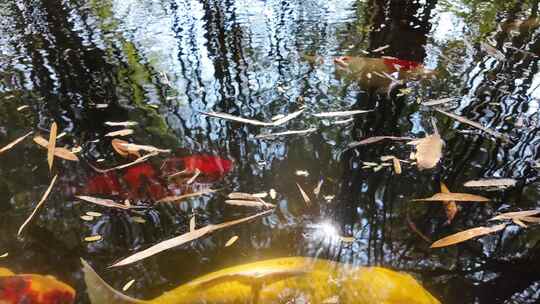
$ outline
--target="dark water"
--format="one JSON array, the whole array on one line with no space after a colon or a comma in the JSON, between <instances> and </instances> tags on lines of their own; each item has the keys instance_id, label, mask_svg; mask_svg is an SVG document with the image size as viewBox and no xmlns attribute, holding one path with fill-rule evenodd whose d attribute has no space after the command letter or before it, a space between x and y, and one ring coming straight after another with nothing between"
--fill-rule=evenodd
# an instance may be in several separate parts
<instances>
[{"instance_id":1,"label":"dark water","mask_svg":"<svg viewBox=\"0 0 540 304\"><path fill-rule=\"evenodd\" d=\"M487 220L498 212L534 209L540 202L540 186L535 165L540 153L538 55L540 51L538 1L448 1L368 0L364 1L104 0L13 0L0 3L0 141L2 145L31 130L46 136L53 119L66 134L57 145L83 147L80 164L56 160L55 173L59 173L59 183L21 238L16 237L17 231L51 181L44 150L27 140L0 156L0 253L10 252L0 263L18 272L52 274L77 288L80 303L87 302L78 258L87 258L113 287L120 288L131 279L137 280L128 293L139 298L152 298L195 277L217 269L264 258L296 255L321 257L361 265L380 265L412 273L443 303L536 303L540 298L540 241L538 228L509 225L504 231L448 248L434 249L408 226L407 216L431 241L471 227L493 224ZM187 231L189 219L195 214L200 227L253 214L249 208L225 206L223 193L191 200L185 203L153 206L143 211L144 224L133 222L132 214L84 204L67 194L66 187L83 183L90 170L87 163L110 167L123 161L115 155L104 135L111 130L104 121L138 121L132 141L192 153L209 153L235 159L235 169L216 185L225 191L260 192L273 188L278 192L276 213L262 219L228 229L126 267L106 270L107 266L121 257ZM412 81L388 93L336 75L332 58L343 55L377 57L384 55L419 62L436 71L436 79ZM420 171L406 164L401 175L395 175L390 168L362 169L363 161L378 162L381 155L394 155L407 160L412 147L390 141L347 150L349 142L372 136L385 135L419 137L433 132L430 119L434 118L445 143L443 160L435 169ZM518 179L517 186L497 192L475 192L493 199L489 204L464 204L452 224L447 226L444 211L439 204L413 204L409 200L438 193L441 180L453 191L467 191L462 182L480 177L508 177ZM316 133L266 139L254 138L267 129L207 118L197 111L216 111L263 120L304 107L305 114L272 132L317 127ZM504 142L419 105L418 101L451 96L460 97L446 108L510 136L510 142ZM309 115L317 112L352 109L376 109L341 125ZM489 42L503 52L506 60L496 59L481 48L481 42ZM105 214L94 222L85 222L78 217L90 210ZM315 199L308 208L296 187L297 182ZM319 200L310 193L321 178L324 182ZM104 240L90 244L82 239L91 234L101 234ZM225 242L234 235L241 237L233 246L224 248ZM338 236L354 236L354 243L342 242ZM308 177L296 175L298 169L310 172ZM388 45L382 52L364 53Z\"/></svg>"}]
</instances>

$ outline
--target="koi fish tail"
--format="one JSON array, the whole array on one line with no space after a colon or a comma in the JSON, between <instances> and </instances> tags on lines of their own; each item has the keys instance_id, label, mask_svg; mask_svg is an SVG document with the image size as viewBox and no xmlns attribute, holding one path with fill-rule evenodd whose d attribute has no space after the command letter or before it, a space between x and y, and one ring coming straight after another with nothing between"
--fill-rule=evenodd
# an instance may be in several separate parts
<instances>
[{"instance_id":1,"label":"koi fish tail","mask_svg":"<svg viewBox=\"0 0 540 304\"><path fill-rule=\"evenodd\" d=\"M136 299L123 294L116 290L103 280L85 260L81 259L83 267L84 278L87 288L88 295L92 304L112 303L119 304L135 304L148 303L148 302Z\"/></svg>"}]
</instances>

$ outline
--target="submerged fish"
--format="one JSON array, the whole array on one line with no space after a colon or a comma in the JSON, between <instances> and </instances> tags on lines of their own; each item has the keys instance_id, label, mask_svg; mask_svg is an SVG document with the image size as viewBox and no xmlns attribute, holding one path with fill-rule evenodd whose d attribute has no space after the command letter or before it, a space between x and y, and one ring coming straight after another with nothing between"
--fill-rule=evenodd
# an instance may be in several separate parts
<instances>
[{"instance_id":1,"label":"submerged fish","mask_svg":"<svg viewBox=\"0 0 540 304\"><path fill-rule=\"evenodd\" d=\"M0 304L67 304L74 303L75 297L75 291L73 288L51 276L46 276L35 274L16 274L5 268L0 268Z\"/></svg>"},{"instance_id":2,"label":"submerged fish","mask_svg":"<svg viewBox=\"0 0 540 304\"><path fill-rule=\"evenodd\" d=\"M387 91L393 88L403 80L409 80L434 76L434 72L425 68L422 64L418 62L389 57L377 58L342 56L334 59L334 62L337 68L338 75L343 75L358 82L362 87L378 89L378 90Z\"/></svg>"},{"instance_id":3,"label":"submerged fish","mask_svg":"<svg viewBox=\"0 0 540 304\"><path fill-rule=\"evenodd\" d=\"M83 260L84 275L90 299L93 304L108 303L126 304L131 303L177 304L248 303L302 303L321 304L325 303L358 304L441 304L410 275L379 267L356 267L326 260L298 257L289 257L256 262L228 268L208 274L176 288L154 299L146 301L131 298L116 291L100 278L94 270Z\"/></svg>"},{"instance_id":4,"label":"submerged fish","mask_svg":"<svg viewBox=\"0 0 540 304\"><path fill-rule=\"evenodd\" d=\"M181 180L173 179L169 179L166 177L182 171L184 177L188 175L188 178L196 172L200 175L196 181L209 183L217 181L223 177L231 171L233 166L233 161L221 157L204 154L199 154L182 157L172 157L165 160L159 169L148 163L142 163L134 165L118 171L111 171L92 176L77 193L85 195L97 195L116 196L122 199L150 199L156 201L164 197L171 195L187 194L189 190Z\"/></svg>"}]
</instances>

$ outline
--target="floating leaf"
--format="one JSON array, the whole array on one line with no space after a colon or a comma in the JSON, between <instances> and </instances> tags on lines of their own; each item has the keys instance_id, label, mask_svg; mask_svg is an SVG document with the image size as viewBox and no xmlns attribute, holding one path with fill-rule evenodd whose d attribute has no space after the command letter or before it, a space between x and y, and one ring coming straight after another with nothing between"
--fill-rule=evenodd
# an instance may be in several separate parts
<instances>
[{"instance_id":1,"label":"floating leaf","mask_svg":"<svg viewBox=\"0 0 540 304\"><path fill-rule=\"evenodd\" d=\"M112 139L111 143L114 149L122 156L133 155L140 157L140 151L159 153L170 153L170 150L166 149L160 149L152 146L146 145L141 145L130 143L126 141L118 139Z\"/></svg>"},{"instance_id":2,"label":"floating leaf","mask_svg":"<svg viewBox=\"0 0 540 304\"><path fill-rule=\"evenodd\" d=\"M504 140L504 141L508 142L510 141L507 135L501 133L483 126L482 125L478 123L452 113L447 112L440 109L434 109L438 112L448 116L462 123L464 123L474 127L487 133L497 138Z\"/></svg>"},{"instance_id":3,"label":"floating leaf","mask_svg":"<svg viewBox=\"0 0 540 304\"><path fill-rule=\"evenodd\" d=\"M141 260L147 258L156 254L174 247L179 246L192 241L219 230L246 222L273 212L273 210L269 210L251 216L219 224L210 225L161 242L146 249L138 252L126 258L125 258L110 266L115 267L127 265Z\"/></svg>"},{"instance_id":4,"label":"floating leaf","mask_svg":"<svg viewBox=\"0 0 540 304\"><path fill-rule=\"evenodd\" d=\"M129 142L119 139L116 138L111 141L111 144L114 150L120 155L124 157L130 156L130 152L121 144L126 144ZM137 152L133 152L135 153L131 153L137 157L140 157L140 154Z\"/></svg>"},{"instance_id":5,"label":"floating leaf","mask_svg":"<svg viewBox=\"0 0 540 304\"><path fill-rule=\"evenodd\" d=\"M410 145L416 145L416 153L417 167L421 170L426 169L430 169L436 166L442 156L442 152L443 142L439 134L435 133L424 138L415 140L408 143Z\"/></svg>"},{"instance_id":6,"label":"floating leaf","mask_svg":"<svg viewBox=\"0 0 540 304\"><path fill-rule=\"evenodd\" d=\"M218 190L209 189L201 191L192 193L190 193L178 196L168 196L158 200L157 202L160 203L168 203L183 200L189 198L203 195L216 192Z\"/></svg>"},{"instance_id":7,"label":"floating leaf","mask_svg":"<svg viewBox=\"0 0 540 304\"><path fill-rule=\"evenodd\" d=\"M523 211L511 212L503 213L492 218L489 220L506 220L519 219L525 217L530 217L535 215L540 214L540 210L526 210L528 211Z\"/></svg>"},{"instance_id":8,"label":"floating leaf","mask_svg":"<svg viewBox=\"0 0 540 304\"><path fill-rule=\"evenodd\" d=\"M20 227L17 234L19 237L22 233L24 228L28 225L31 220L35 215L39 209L44 203L51 191L56 180L58 175L55 175L52 179L46 191L43 195L41 199L37 204L33 211L30 215Z\"/></svg>"},{"instance_id":9,"label":"floating leaf","mask_svg":"<svg viewBox=\"0 0 540 304\"><path fill-rule=\"evenodd\" d=\"M303 109L292 113L284 117L279 119L272 122L265 122L256 120L248 119L241 117L234 116L226 113L210 112L199 112L202 114L209 116L238 122L248 124L260 126L277 126L282 124L300 115L304 111Z\"/></svg>"},{"instance_id":10,"label":"floating leaf","mask_svg":"<svg viewBox=\"0 0 540 304\"><path fill-rule=\"evenodd\" d=\"M501 224L496 226L488 227L479 227L466 230L443 238L433 243L430 247L433 248L437 248L444 247L452 245L463 242L476 237L481 236L499 231L505 228L507 224Z\"/></svg>"},{"instance_id":11,"label":"floating leaf","mask_svg":"<svg viewBox=\"0 0 540 304\"><path fill-rule=\"evenodd\" d=\"M476 195L465 193L436 193L436 194L428 198L419 199L415 199L412 201L446 201L467 202L465 201L472 202L488 202L489 200L490 199L477 195Z\"/></svg>"},{"instance_id":12,"label":"floating leaf","mask_svg":"<svg viewBox=\"0 0 540 304\"><path fill-rule=\"evenodd\" d=\"M94 170L100 173L105 173L111 171L123 169L146 161L148 159L158 154L157 152L153 152L145 155L137 159L132 162L107 169L100 169L90 165Z\"/></svg>"},{"instance_id":13,"label":"floating leaf","mask_svg":"<svg viewBox=\"0 0 540 304\"><path fill-rule=\"evenodd\" d=\"M306 204L306 205L310 205L311 204L311 200L307 194L297 182L296 184L300 192L302 197Z\"/></svg>"},{"instance_id":14,"label":"floating leaf","mask_svg":"<svg viewBox=\"0 0 540 304\"><path fill-rule=\"evenodd\" d=\"M48 148L47 159L50 171L51 169L52 171L52 164L53 166L55 148L56 144L57 130L57 126L56 122L53 122L51 126L49 139L48 144Z\"/></svg>"},{"instance_id":15,"label":"floating leaf","mask_svg":"<svg viewBox=\"0 0 540 304\"><path fill-rule=\"evenodd\" d=\"M480 180L475 180L469 181L465 183L464 184L465 187L496 187L501 188L514 186L518 182L514 179L482 179Z\"/></svg>"},{"instance_id":16,"label":"floating leaf","mask_svg":"<svg viewBox=\"0 0 540 304\"><path fill-rule=\"evenodd\" d=\"M91 235L93 236L88 236L84 238L84 241L89 242L94 242L102 240L102 236L100 235Z\"/></svg>"},{"instance_id":17,"label":"floating leaf","mask_svg":"<svg viewBox=\"0 0 540 304\"><path fill-rule=\"evenodd\" d=\"M257 200L245 200L231 199L225 201L226 204L238 206L254 207L265 208L275 208L275 205L266 202L261 199Z\"/></svg>"},{"instance_id":18,"label":"floating leaf","mask_svg":"<svg viewBox=\"0 0 540 304\"><path fill-rule=\"evenodd\" d=\"M318 183L316 187L314 188L313 193L317 199L318 195L319 196L324 180L322 178Z\"/></svg>"},{"instance_id":19,"label":"floating leaf","mask_svg":"<svg viewBox=\"0 0 540 304\"><path fill-rule=\"evenodd\" d=\"M194 174L193 172L193 176L187 181L186 182L187 185L189 185L193 183L201 173L201 171L197 168L196 167Z\"/></svg>"},{"instance_id":20,"label":"floating leaf","mask_svg":"<svg viewBox=\"0 0 540 304\"><path fill-rule=\"evenodd\" d=\"M390 47L391 46L387 44L387 45L382 46L375 49L370 52L380 52Z\"/></svg>"},{"instance_id":21,"label":"floating leaf","mask_svg":"<svg viewBox=\"0 0 540 304\"><path fill-rule=\"evenodd\" d=\"M373 110L353 110L349 111L343 111L325 112L313 114L312 115L319 118L338 117L355 115L364 113L373 112Z\"/></svg>"},{"instance_id":22,"label":"floating leaf","mask_svg":"<svg viewBox=\"0 0 540 304\"><path fill-rule=\"evenodd\" d=\"M93 216L87 215L84 215L80 216L81 219L85 221L91 221L95 218Z\"/></svg>"},{"instance_id":23,"label":"floating leaf","mask_svg":"<svg viewBox=\"0 0 540 304\"><path fill-rule=\"evenodd\" d=\"M108 121L104 123L106 124L104 125L115 127L121 126L122 127L129 127L138 125L138 123L133 121L115 122Z\"/></svg>"},{"instance_id":24,"label":"floating leaf","mask_svg":"<svg viewBox=\"0 0 540 304\"><path fill-rule=\"evenodd\" d=\"M275 200L277 196L277 193L275 189L270 189L269 192L269 194L272 200Z\"/></svg>"},{"instance_id":25,"label":"floating leaf","mask_svg":"<svg viewBox=\"0 0 540 304\"><path fill-rule=\"evenodd\" d=\"M428 106L433 106L447 103L452 101L456 99L456 97L450 97L446 98L438 99L426 101L421 103L421 105Z\"/></svg>"},{"instance_id":26,"label":"floating leaf","mask_svg":"<svg viewBox=\"0 0 540 304\"><path fill-rule=\"evenodd\" d=\"M9 253L7 252L5 253L1 255L0 254L0 258L5 258L9 256Z\"/></svg>"},{"instance_id":27,"label":"floating leaf","mask_svg":"<svg viewBox=\"0 0 540 304\"><path fill-rule=\"evenodd\" d=\"M0 153L2 153L9 150L22 141L27 137L33 133L33 131L31 131L26 134L16 139L0 149Z\"/></svg>"},{"instance_id":28,"label":"floating leaf","mask_svg":"<svg viewBox=\"0 0 540 304\"><path fill-rule=\"evenodd\" d=\"M280 136L291 135L305 134L314 132L318 129L314 128L308 128L310 129L300 130L291 130L282 132L274 133L266 133L257 135L255 138L260 139L271 138Z\"/></svg>"},{"instance_id":29,"label":"floating leaf","mask_svg":"<svg viewBox=\"0 0 540 304\"><path fill-rule=\"evenodd\" d=\"M84 201L88 202L102 206L113 208L116 208L126 210L130 209L130 207L126 205L117 203L115 201L108 199L99 198L88 196L76 196L76 198L78 198Z\"/></svg>"},{"instance_id":30,"label":"floating leaf","mask_svg":"<svg viewBox=\"0 0 540 304\"><path fill-rule=\"evenodd\" d=\"M295 175L299 176L303 176L305 177L309 176L309 172L306 170L296 170L295 173Z\"/></svg>"},{"instance_id":31,"label":"floating leaf","mask_svg":"<svg viewBox=\"0 0 540 304\"><path fill-rule=\"evenodd\" d=\"M239 237L235 235L236 236L231 237L226 243L224 247L228 247L234 244L239 238Z\"/></svg>"},{"instance_id":32,"label":"floating leaf","mask_svg":"<svg viewBox=\"0 0 540 304\"><path fill-rule=\"evenodd\" d=\"M400 162L401 161L397 158L395 156L392 160L393 162L394 172L398 175L400 175L402 172L402 168Z\"/></svg>"},{"instance_id":33,"label":"floating leaf","mask_svg":"<svg viewBox=\"0 0 540 304\"><path fill-rule=\"evenodd\" d=\"M133 279L129 281L122 287L122 291L124 291L124 292L128 290L135 282L135 279Z\"/></svg>"},{"instance_id":34,"label":"floating leaf","mask_svg":"<svg viewBox=\"0 0 540 304\"><path fill-rule=\"evenodd\" d=\"M94 217L98 217L102 216L102 214L98 212L90 211L86 212L87 215Z\"/></svg>"},{"instance_id":35,"label":"floating leaf","mask_svg":"<svg viewBox=\"0 0 540 304\"><path fill-rule=\"evenodd\" d=\"M106 134L104 135L107 137L123 136L127 136L133 134L134 132L134 130L132 129L123 129L121 130L113 131Z\"/></svg>"},{"instance_id":36,"label":"floating leaf","mask_svg":"<svg viewBox=\"0 0 540 304\"><path fill-rule=\"evenodd\" d=\"M145 224L146 222L147 221L143 218L139 216L132 216L131 219L133 222L141 224Z\"/></svg>"},{"instance_id":37,"label":"floating leaf","mask_svg":"<svg viewBox=\"0 0 540 304\"><path fill-rule=\"evenodd\" d=\"M16 108L18 109L15 110L19 111L23 111L22 110L30 107L27 105L23 105Z\"/></svg>"},{"instance_id":38,"label":"floating leaf","mask_svg":"<svg viewBox=\"0 0 540 304\"><path fill-rule=\"evenodd\" d=\"M54 150L54 155L63 159L71 161L79 161L79 159L73 152L66 148L59 147L55 147ZM48 148L49 144L49 142L44 138L40 136L35 136L33 139L34 142L40 146L45 147L43 148Z\"/></svg>"}]
</instances>

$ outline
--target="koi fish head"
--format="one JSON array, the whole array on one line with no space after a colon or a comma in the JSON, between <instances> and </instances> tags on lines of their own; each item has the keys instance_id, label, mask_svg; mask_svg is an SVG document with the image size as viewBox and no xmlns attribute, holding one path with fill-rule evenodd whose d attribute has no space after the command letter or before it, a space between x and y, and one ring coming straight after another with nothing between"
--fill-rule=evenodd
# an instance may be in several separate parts
<instances>
[{"instance_id":1,"label":"koi fish head","mask_svg":"<svg viewBox=\"0 0 540 304\"><path fill-rule=\"evenodd\" d=\"M45 276L33 274L23 274L17 275L0 276L0 303L29 303L52 304L69 304L74 303L75 297L75 290L68 285L50 276Z\"/></svg>"}]
</instances>

